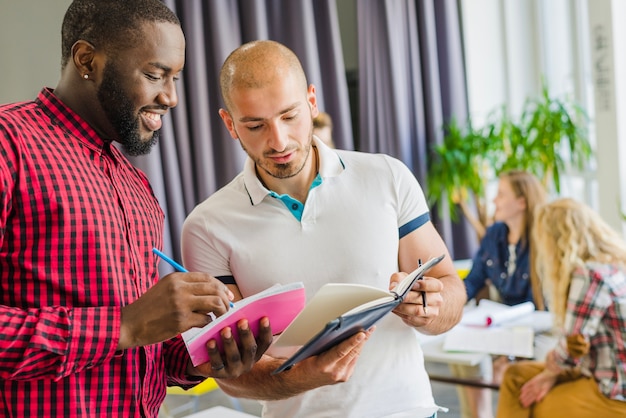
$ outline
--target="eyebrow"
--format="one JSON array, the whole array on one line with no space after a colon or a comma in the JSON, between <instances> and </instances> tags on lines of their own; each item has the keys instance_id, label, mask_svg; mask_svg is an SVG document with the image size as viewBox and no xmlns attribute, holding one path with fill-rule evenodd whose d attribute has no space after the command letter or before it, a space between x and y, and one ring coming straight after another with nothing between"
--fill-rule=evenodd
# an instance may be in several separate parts
<instances>
[{"instance_id":1,"label":"eyebrow","mask_svg":"<svg viewBox=\"0 0 626 418\"><path fill-rule=\"evenodd\" d=\"M174 70L172 68L168 66L158 62L150 62L147 64L156 68L164 71L168 73L170 73ZM180 72L182 72L182 67Z\"/></svg>"},{"instance_id":2,"label":"eyebrow","mask_svg":"<svg viewBox=\"0 0 626 418\"><path fill-rule=\"evenodd\" d=\"M239 119L239 123L254 122L262 121L266 118L249 116L244 116ZM294 110L298 107L300 106L300 102L297 102L278 112L278 115L282 115L286 113L288 113Z\"/></svg>"}]
</instances>

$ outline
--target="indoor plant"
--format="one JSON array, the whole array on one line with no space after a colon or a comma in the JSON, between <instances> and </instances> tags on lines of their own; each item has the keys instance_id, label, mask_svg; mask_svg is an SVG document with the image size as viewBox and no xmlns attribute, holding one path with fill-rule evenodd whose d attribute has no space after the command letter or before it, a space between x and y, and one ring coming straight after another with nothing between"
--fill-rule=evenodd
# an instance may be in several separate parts
<instances>
[{"instance_id":1,"label":"indoor plant","mask_svg":"<svg viewBox=\"0 0 626 418\"><path fill-rule=\"evenodd\" d=\"M488 218L486 192L488 183L496 178L502 172L514 169L526 170L540 178L549 190L560 191L560 177L569 164L582 170L592 154L586 128L586 113L576 104L550 96L548 89L544 85L540 98L526 100L519 117L515 119L510 115L506 107L501 107L492 112L483 126L476 129L470 118L464 125L453 120L445 127L446 133L443 143L434 147L431 155L427 182L429 199L441 208L449 207L451 218L457 219L457 206L476 230L479 240L484 234L486 227L490 222Z\"/></svg>"}]
</instances>

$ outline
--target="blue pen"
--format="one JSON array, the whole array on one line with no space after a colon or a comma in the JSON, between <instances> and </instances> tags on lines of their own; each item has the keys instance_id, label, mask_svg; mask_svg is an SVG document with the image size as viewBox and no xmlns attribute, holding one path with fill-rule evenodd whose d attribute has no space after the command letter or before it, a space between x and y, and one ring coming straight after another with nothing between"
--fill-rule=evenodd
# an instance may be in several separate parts
<instances>
[{"instance_id":1,"label":"blue pen","mask_svg":"<svg viewBox=\"0 0 626 418\"><path fill-rule=\"evenodd\" d=\"M180 272L188 272L188 270L178 263L166 255L156 248L153 248L153 253L154 253ZM231 308L235 306L234 305L232 301L230 302L229 303Z\"/></svg>"}]
</instances>

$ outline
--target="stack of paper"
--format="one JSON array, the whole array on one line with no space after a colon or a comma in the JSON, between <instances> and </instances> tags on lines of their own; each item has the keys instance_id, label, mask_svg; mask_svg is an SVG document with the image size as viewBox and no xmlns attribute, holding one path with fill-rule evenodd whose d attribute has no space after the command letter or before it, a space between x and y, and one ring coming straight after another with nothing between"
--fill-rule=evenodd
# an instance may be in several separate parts
<instances>
[{"instance_id":1,"label":"stack of paper","mask_svg":"<svg viewBox=\"0 0 626 418\"><path fill-rule=\"evenodd\" d=\"M481 300L478 306L466 310L460 323L446 334L443 346L444 351L474 352L530 358L534 357L534 335L536 330L533 326L533 317L535 313L533 304L528 302L512 306L505 305L488 300Z\"/></svg>"}]
</instances>

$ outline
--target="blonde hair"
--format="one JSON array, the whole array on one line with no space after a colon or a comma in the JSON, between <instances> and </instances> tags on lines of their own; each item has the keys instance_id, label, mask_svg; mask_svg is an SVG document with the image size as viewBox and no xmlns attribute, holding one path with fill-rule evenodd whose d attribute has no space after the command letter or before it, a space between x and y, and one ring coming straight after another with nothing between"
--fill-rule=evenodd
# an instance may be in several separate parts
<instances>
[{"instance_id":1,"label":"blonde hair","mask_svg":"<svg viewBox=\"0 0 626 418\"><path fill-rule=\"evenodd\" d=\"M523 234L521 238L523 246L528 246L530 242L531 231L534 223L536 208L545 203L547 199L547 194L541 182L533 175L525 171L519 170L513 170L502 173L498 179L508 181L515 196L524 198L526 204ZM544 310L545 306L539 275L535 266L536 252L534 245L530 245L530 266L531 286L535 305L538 310Z\"/></svg>"},{"instance_id":2,"label":"blonde hair","mask_svg":"<svg viewBox=\"0 0 626 418\"><path fill-rule=\"evenodd\" d=\"M624 266L626 259L626 243L619 234L606 223L597 213L587 206L570 198L562 198L538 208L535 217L535 221L532 231L533 246L537 252L537 269L541 275L544 291L551 296L550 308L554 315L556 325L563 325L572 273L578 268L585 268L586 262L596 262Z\"/></svg>"}]
</instances>

